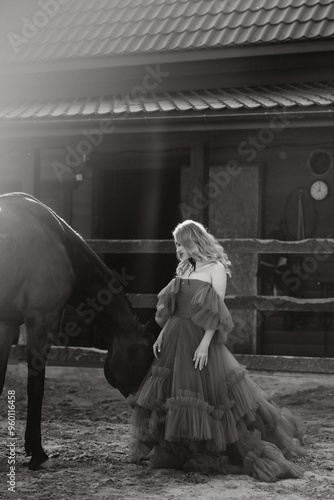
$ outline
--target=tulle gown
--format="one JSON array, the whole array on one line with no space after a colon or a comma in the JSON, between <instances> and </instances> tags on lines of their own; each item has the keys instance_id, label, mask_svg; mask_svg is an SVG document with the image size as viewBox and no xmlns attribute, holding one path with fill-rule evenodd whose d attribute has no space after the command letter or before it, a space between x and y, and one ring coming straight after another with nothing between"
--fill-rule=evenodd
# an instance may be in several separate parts
<instances>
[{"instance_id":1,"label":"tulle gown","mask_svg":"<svg viewBox=\"0 0 334 500\"><path fill-rule=\"evenodd\" d=\"M154 361L139 389L131 401L134 407L130 450L132 462L147 460L150 468L174 468L201 472L236 473L247 474L261 481L273 481L283 478L299 478L304 471L289 459L304 454L302 446L302 431L291 413L286 409L280 410L261 388L253 382L247 372L237 361L225 345L228 334L233 327L232 318L224 302L211 285L201 280L176 277L158 295L157 318L165 324L162 349L159 358ZM194 368L193 356L203 336L205 328L217 330L210 343L208 365L201 370Z\"/></svg>"}]
</instances>

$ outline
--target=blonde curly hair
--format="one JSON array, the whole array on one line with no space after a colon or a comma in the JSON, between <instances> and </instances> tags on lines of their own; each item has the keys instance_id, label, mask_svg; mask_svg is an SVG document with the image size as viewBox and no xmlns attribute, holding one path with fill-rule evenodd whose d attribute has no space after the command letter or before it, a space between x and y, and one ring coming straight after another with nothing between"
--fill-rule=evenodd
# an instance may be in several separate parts
<instances>
[{"instance_id":1,"label":"blonde curly hair","mask_svg":"<svg viewBox=\"0 0 334 500\"><path fill-rule=\"evenodd\" d=\"M174 238L174 241L184 247L190 257L187 261L180 262L176 270L176 275L183 275L187 269L193 267L192 261L203 260L209 262L221 262L224 266L228 275L231 276L231 271L230 269L231 263L223 248L215 238L208 231L201 223L188 219L178 224L172 233Z\"/></svg>"}]
</instances>

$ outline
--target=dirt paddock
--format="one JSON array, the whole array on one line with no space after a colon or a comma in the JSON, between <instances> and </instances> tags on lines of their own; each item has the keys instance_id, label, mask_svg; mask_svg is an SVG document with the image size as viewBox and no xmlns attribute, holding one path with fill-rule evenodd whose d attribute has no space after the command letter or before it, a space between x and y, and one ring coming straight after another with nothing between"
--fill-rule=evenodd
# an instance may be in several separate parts
<instances>
[{"instance_id":1,"label":"dirt paddock","mask_svg":"<svg viewBox=\"0 0 334 500\"><path fill-rule=\"evenodd\" d=\"M170 470L150 470L145 466L130 464L128 458L128 445L130 434L131 408L117 390L112 389L104 378L102 369L64 368L48 367L43 408L42 430L44 446L52 461L50 469L33 472L26 469L27 459L24 452L24 432L26 409L26 368L24 364L8 366L5 390L1 398L1 413L0 436L2 442L0 464L1 487L0 498L54 500L89 499L106 500L149 499L170 500L174 499L189 500L201 499L210 500L283 500L334 499L334 375L311 375L252 373L253 378L262 388L271 393L278 404L290 408L295 414L300 416L306 427L305 446L308 454L297 461L306 469L304 478L296 480L285 480L274 483L260 483L247 476L232 476L210 475ZM15 476L16 485L15 492L8 491L6 482L9 471L7 445L8 441L7 418L7 390L16 390L16 426L17 430Z\"/></svg>"}]
</instances>

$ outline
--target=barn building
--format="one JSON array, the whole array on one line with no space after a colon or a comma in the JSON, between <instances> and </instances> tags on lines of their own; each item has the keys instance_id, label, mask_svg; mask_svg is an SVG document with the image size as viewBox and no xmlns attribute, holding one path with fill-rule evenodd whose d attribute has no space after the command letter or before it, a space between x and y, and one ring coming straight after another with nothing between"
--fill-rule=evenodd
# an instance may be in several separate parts
<instances>
[{"instance_id":1,"label":"barn building","mask_svg":"<svg viewBox=\"0 0 334 500\"><path fill-rule=\"evenodd\" d=\"M53 208L83 235L109 266L127 275L126 289L141 318L146 321L154 309L156 294L174 274L176 262L171 233L175 225L188 217L202 222L221 240L232 261L232 278L228 284L226 301L232 310L235 326L229 343L235 353L330 358L334 356L334 140L334 0L66 0L15 1L3 0L1 10L0 142L1 158L0 192L20 191L29 192ZM87 330L78 345L94 345L94 332Z\"/></svg>"}]
</instances>

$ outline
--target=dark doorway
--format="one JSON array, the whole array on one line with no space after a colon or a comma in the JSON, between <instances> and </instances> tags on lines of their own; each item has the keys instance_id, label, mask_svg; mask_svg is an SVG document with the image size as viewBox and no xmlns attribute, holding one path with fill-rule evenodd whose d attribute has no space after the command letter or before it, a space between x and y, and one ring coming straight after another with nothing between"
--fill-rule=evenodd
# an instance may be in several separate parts
<instances>
[{"instance_id":1,"label":"dark doorway","mask_svg":"<svg viewBox=\"0 0 334 500\"><path fill-rule=\"evenodd\" d=\"M177 220L179 212L178 206L180 202L180 176L179 169L171 168L163 168L151 169L129 169L103 170L101 178L103 215L102 222L103 237L115 239L156 239L171 238L171 232Z\"/></svg>"},{"instance_id":2,"label":"dark doorway","mask_svg":"<svg viewBox=\"0 0 334 500\"><path fill-rule=\"evenodd\" d=\"M180 220L180 168L145 168L131 169L101 169L99 179L99 237L106 239L171 239L173 229ZM129 277L126 293L158 293L174 275L177 262L174 254L105 254L103 258L108 267L124 273ZM147 321L154 311L150 310L138 309L138 315L142 321Z\"/></svg>"}]
</instances>

